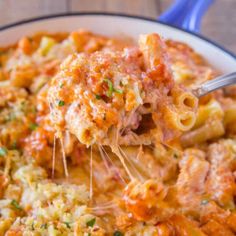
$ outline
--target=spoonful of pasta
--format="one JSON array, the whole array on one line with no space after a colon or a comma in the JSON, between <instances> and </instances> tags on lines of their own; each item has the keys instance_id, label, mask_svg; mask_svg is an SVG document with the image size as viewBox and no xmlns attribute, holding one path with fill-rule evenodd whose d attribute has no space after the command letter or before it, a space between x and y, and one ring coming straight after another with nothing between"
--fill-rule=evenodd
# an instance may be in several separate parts
<instances>
[{"instance_id":1,"label":"spoonful of pasta","mask_svg":"<svg viewBox=\"0 0 236 236\"><path fill-rule=\"evenodd\" d=\"M159 35L155 34L140 35L137 46L129 47L115 51L99 51L92 53L81 53L71 55L64 60L57 75L52 79L48 94L48 103L50 107L50 117L55 126L58 137L62 137L66 131L73 135L82 143L88 146L95 144L110 146L125 145L148 145L159 142L166 142L174 139L192 128L195 123L198 104L198 98L210 92L222 87L232 84L236 82L236 72L218 77L204 83L195 89L189 89L182 84L177 84L172 70L166 43Z\"/></svg>"},{"instance_id":2,"label":"spoonful of pasta","mask_svg":"<svg viewBox=\"0 0 236 236\"><path fill-rule=\"evenodd\" d=\"M165 140L170 140L177 136L182 132L189 130L194 125L198 103L197 97L184 87L179 85L175 82L169 61L165 42L162 39L158 34L150 34L148 35L141 35L137 46L125 48L119 51L98 51L90 54L82 53L71 55L64 60L57 75L52 79L48 94L48 103L50 107L50 115L59 136L62 136L66 130L75 136L82 143L88 146L95 144L110 146L125 145L147 145Z\"/></svg>"},{"instance_id":3,"label":"spoonful of pasta","mask_svg":"<svg viewBox=\"0 0 236 236\"><path fill-rule=\"evenodd\" d=\"M197 118L198 97L223 86L235 83L235 73L222 77L217 78L204 84L193 92L182 84L176 83L165 41L156 33L139 36L138 46L128 47L117 51L108 50L89 53L76 53L69 56L63 61L58 72L52 80L49 87L47 100L50 108L50 118L54 126L57 138L63 141L66 133L72 135L81 143L89 147L95 145L100 148L109 147L119 158L132 180L132 175L126 165L125 156L120 146L134 146L149 145L159 143L168 143L193 127Z\"/></svg>"}]
</instances>

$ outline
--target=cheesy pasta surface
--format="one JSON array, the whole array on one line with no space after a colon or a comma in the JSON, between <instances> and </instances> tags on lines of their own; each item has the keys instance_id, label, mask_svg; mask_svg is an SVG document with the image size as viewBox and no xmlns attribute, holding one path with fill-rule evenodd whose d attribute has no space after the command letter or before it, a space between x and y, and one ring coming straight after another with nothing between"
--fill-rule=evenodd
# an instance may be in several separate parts
<instances>
[{"instance_id":1,"label":"cheesy pasta surface","mask_svg":"<svg viewBox=\"0 0 236 236\"><path fill-rule=\"evenodd\" d=\"M236 98L235 87L230 87L198 99L191 93L191 89L203 82L214 78L217 73L203 58L187 45L180 42L162 39L158 34L141 35L137 42L131 39L106 37L83 30L68 33L53 34L43 33L20 39L15 45L0 49L0 235L14 236L23 235L60 235L101 236L106 235L125 236L201 236L236 235L236 210L235 206L236 186Z\"/></svg>"}]
</instances>

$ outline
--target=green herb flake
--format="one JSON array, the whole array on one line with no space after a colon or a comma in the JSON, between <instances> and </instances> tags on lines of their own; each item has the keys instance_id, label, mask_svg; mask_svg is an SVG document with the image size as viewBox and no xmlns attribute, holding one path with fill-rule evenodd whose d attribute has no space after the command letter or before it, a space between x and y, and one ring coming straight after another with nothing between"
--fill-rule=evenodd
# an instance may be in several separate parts
<instances>
[{"instance_id":1,"label":"green herb flake","mask_svg":"<svg viewBox=\"0 0 236 236\"><path fill-rule=\"evenodd\" d=\"M91 233L88 233L87 236L91 236Z\"/></svg>"},{"instance_id":2,"label":"green herb flake","mask_svg":"<svg viewBox=\"0 0 236 236\"><path fill-rule=\"evenodd\" d=\"M4 147L0 147L0 157L2 157L6 155L7 153L7 149Z\"/></svg>"},{"instance_id":3,"label":"green herb flake","mask_svg":"<svg viewBox=\"0 0 236 236\"><path fill-rule=\"evenodd\" d=\"M101 96L97 94L95 94L95 98L98 100L102 99L101 98Z\"/></svg>"},{"instance_id":4,"label":"green herb flake","mask_svg":"<svg viewBox=\"0 0 236 236\"><path fill-rule=\"evenodd\" d=\"M63 222L66 226L66 227L70 229L71 227L69 222Z\"/></svg>"},{"instance_id":5,"label":"green herb flake","mask_svg":"<svg viewBox=\"0 0 236 236\"><path fill-rule=\"evenodd\" d=\"M11 205L18 210L22 210L22 208L18 203L17 201L13 199L11 202Z\"/></svg>"},{"instance_id":6,"label":"green herb flake","mask_svg":"<svg viewBox=\"0 0 236 236\"><path fill-rule=\"evenodd\" d=\"M201 201L201 205L205 205L209 203L209 200L208 199L204 199Z\"/></svg>"},{"instance_id":7,"label":"green herb flake","mask_svg":"<svg viewBox=\"0 0 236 236\"><path fill-rule=\"evenodd\" d=\"M104 79L104 82L106 82L108 86L107 96L110 97L111 97L114 90L112 82L108 79Z\"/></svg>"},{"instance_id":8,"label":"green herb flake","mask_svg":"<svg viewBox=\"0 0 236 236\"><path fill-rule=\"evenodd\" d=\"M114 91L115 92L121 94L123 93L123 91L119 89L114 88L113 83L107 78L103 80L105 81L103 82L106 82L108 86L108 90L106 95L109 97L111 97Z\"/></svg>"},{"instance_id":9,"label":"green herb flake","mask_svg":"<svg viewBox=\"0 0 236 236\"><path fill-rule=\"evenodd\" d=\"M64 84L62 82L62 85L61 83L59 87L62 88L63 88Z\"/></svg>"},{"instance_id":10,"label":"green herb flake","mask_svg":"<svg viewBox=\"0 0 236 236\"><path fill-rule=\"evenodd\" d=\"M47 227L47 223L45 223L41 225L40 228L45 229L47 229L48 225Z\"/></svg>"},{"instance_id":11,"label":"green herb flake","mask_svg":"<svg viewBox=\"0 0 236 236\"><path fill-rule=\"evenodd\" d=\"M32 131L37 130L35 129L39 126L37 124L33 123L32 122L29 126L29 129Z\"/></svg>"},{"instance_id":12,"label":"green herb flake","mask_svg":"<svg viewBox=\"0 0 236 236\"><path fill-rule=\"evenodd\" d=\"M123 93L123 90L114 88L114 92L121 94Z\"/></svg>"},{"instance_id":13,"label":"green herb flake","mask_svg":"<svg viewBox=\"0 0 236 236\"><path fill-rule=\"evenodd\" d=\"M96 218L94 218L90 220L86 223L87 227L93 227L94 226L96 222Z\"/></svg>"},{"instance_id":14,"label":"green herb flake","mask_svg":"<svg viewBox=\"0 0 236 236\"><path fill-rule=\"evenodd\" d=\"M119 231L115 231L113 234L113 236L123 236L123 233Z\"/></svg>"},{"instance_id":15,"label":"green herb flake","mask_svg":"<svg viewBox=\"0 0 236 236\"><path fill-rule=\"evenodd\" d=\"M59 107L60 105L60 107L65 105L65 102L63 100L59 100L58 105Z\"/></svg>"}]
</instances>

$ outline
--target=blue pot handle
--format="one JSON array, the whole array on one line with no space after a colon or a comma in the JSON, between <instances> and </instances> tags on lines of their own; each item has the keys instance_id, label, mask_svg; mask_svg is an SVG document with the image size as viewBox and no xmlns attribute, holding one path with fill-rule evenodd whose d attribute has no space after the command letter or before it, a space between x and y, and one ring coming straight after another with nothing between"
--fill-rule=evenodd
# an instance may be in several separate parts
<instances>
[{"instance_id":1,"label":"blue pot handle","mask_svg":"<svg viewBox=\"0 0 236 236\"><path fill-rule=\"evenodd\" d=\"M165 23L194 32L198 32L200 31L201 21L202 17L209 7L214 1L215 0L175 0L174 4L165 12L160 16L158 20L164 23Z\"/></svg>"}]
</instances>

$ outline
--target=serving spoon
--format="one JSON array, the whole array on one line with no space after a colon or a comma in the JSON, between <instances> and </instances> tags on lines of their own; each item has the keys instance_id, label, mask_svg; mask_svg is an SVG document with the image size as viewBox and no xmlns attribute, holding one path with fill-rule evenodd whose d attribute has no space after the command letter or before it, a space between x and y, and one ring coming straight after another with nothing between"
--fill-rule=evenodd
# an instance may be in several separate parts
<instances>
[{"instance_id":1,"label":"serving spoon","mask_svg":"<svg viewBox=\"0 0 236 236\"><path fill-rule=\"evenodd\" d=\"M229 85L236 84L236 72L233 72L231 73L216 77L215 79L208 81L200 85L200 87L193 89L192 92L195 96L200 97L205 95L213 91Z\"/></svg>"}]
</instances>

